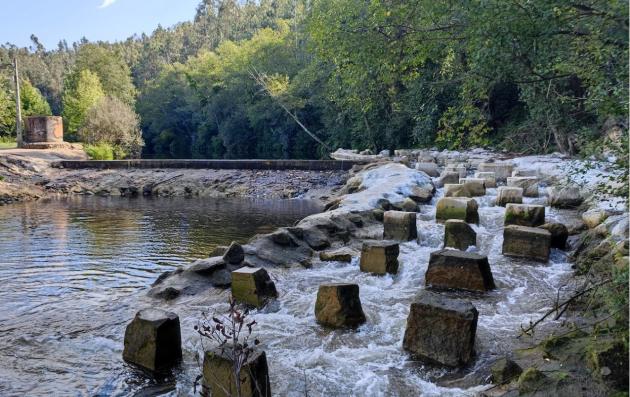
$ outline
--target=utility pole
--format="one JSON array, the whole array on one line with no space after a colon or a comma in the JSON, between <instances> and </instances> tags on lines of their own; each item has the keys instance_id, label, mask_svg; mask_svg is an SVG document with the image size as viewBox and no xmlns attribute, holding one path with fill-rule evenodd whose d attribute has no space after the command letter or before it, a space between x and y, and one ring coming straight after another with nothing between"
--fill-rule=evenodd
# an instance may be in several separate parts
<instances>
[{"instance_id":1,"label":"utility pole","mask_svg":"<svg viewBox=\"0 0 630 397\"><path fill-rule=\"evenodd\" d=\"M20 87L19 81L18 66L17 57L14 57L13 68L14 66L14 74L15 92L16 100L15 98L16 108L16 140L18 148L22 146L22 123L21 110Z\"/></svg>"}]
</instances>

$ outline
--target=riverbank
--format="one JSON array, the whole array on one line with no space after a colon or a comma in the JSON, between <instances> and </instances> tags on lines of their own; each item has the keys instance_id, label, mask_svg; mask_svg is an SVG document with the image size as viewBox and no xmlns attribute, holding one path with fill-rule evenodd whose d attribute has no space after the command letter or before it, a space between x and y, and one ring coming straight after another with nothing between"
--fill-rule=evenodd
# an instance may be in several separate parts
<instances>
[{"instance_id":1,"label":"riverbank","mask_svg":"<svg viewBox=\"0 0 630 397\"><path fill-rule=\"evenodd\" d=\"M123 196L127 197L142 196L165 197L228 197L261 198L305 198L323 202L327 201L334 191L344 184L347 170L322 171L292 170L195 169L164 168L160 169L67 169L54 166L61 160L85 160L85 154L81 149L67 150L32 150L14 149L0 151L0 205L49 197L76 195Z\"/></svg>"}]
</instances>

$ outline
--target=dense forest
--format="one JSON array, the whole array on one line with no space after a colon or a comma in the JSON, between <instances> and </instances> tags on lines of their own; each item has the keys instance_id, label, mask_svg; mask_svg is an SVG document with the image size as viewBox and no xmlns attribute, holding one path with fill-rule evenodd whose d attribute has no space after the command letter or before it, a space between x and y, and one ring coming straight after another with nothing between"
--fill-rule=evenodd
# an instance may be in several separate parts
<instances>
[{"instance_id":1,"label":"dense forest","mask_svg":"<svg viewBox=\"0 0 630 397\"><path fill-rule=\"evenodd\" d=\"M133 156L191 158L320 158L336 147L379 150L406 147L466 148L485 145L522 153L558 151L571 154L590 153L612 142L625 149L628 111L628 4L626 0L472 0L448 2L423 1L289 0L203 0L194 19L169 28L158 27L151 35L133 36L122 42L60 42L56 49L46 49L34 35L30 48L19 48L7 42L0 51L0 137L15 135L15 107L10 63L17 57L21 70L23 115L50 114L63 115L67 139L112 146L116 157Z\"/></svg>"}]
</instances>

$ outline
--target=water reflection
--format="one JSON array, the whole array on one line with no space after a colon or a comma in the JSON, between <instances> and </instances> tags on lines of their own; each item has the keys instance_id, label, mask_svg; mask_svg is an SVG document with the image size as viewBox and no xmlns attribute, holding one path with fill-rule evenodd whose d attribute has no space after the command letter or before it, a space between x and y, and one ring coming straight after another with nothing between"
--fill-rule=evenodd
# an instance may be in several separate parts
<instances>
[{"instance_id":1,"label":"water reflection","mask_svg":"<svg viewBox=\"0 0 630 397\"><path fill-rule=\"evenodd\" d=\"M162 272L207 255L218 245L228 244L232 240L243 242L255 234L268 232L279 226L290 225L309 214L320 210L313 202L294 200L191 199L139 199L81 197L65 200L57 200L0 207L0 354L0 395L95 395L110 395L120 393L120 372L125 370L120 361L121 330L137 308L146 288Z\"/></svg>"}]
</instances>

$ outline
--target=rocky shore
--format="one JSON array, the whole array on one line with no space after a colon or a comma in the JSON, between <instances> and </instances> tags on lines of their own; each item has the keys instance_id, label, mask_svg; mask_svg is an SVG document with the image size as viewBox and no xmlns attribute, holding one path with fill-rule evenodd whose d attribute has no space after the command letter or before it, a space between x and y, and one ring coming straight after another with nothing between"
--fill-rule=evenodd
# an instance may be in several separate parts
<instances>
[{"instance_id":1,"label":"rocky shore","mask_svg":"<svg viewBox=\"0 0 630 397\"><path fill-rule=\"evenodd\" d=\"M241 197L264 198L294 198L298 197L324 201L328 200L333 191L345 183L346 171L250 170L163 169L124 169L102 170L88 169L74 170L59 168L53 165L60 160L81 160L86 158L84 152L78 149L22 150L0 150L0 205L49 197L55 197L75 194L82 195L121 196L128 197L143 196L166 197Z\"/></svg>"}]
</instances>

